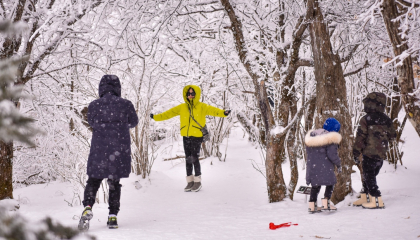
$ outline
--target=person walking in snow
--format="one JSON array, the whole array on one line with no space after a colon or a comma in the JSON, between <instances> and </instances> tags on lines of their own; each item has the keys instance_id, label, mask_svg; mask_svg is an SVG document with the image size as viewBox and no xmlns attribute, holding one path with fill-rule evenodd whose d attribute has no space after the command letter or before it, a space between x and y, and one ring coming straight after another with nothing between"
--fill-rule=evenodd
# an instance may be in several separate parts
<instances>
[{"instance_id":1,"label":"person walking in snow","mask_svg":"<svg viewBox=\"0 0 420 240\"><path fill-rule=\"evenodd\" d=\"M160 114L150 114L150 117L156 121L161 121L169 119L179 115L180 117L180 132L183 137L183 141L186 161L187 185L184 189L185 193L192 191L196 192L200 190L202 186L201 183L201 167L199 161L199 155L201 143L203 142L203 134L201 130L206 126L206 116L209 115L217 117L227 117L231 111L229 110L223 110L204 103L200 102L201 90L197 85L188 85L183 88L183 97L185 102ZM195 172L193 176L193 168Z\"/></svg>"},{"instance_id":2,"label":"person walking in snow","mask_svg":"<svg viewBox=\"0 0 420 240\"><path fill-rule=\"evenodd\" d=\"M87 184L84 191L84 197L83 204L85 208L80 219L79 226L80 231L89 229L89 220L93 218L92 208L95 202L96 195L102 180L106 178L109 188L109 215L107 224L110 229L114 228L118 228L117 219L117 215L120 209L120 204L121 188L120 179L128 177L131 170L131 147L129 129L135 127L138 123L138 117L132 103L128 100L121 98L121 86L119 78L114 75L104 75L101 80L99 86L99 99L95 100L89 104L88 109L87 118L88 122L92 128L92 136L90 152L87 165L87 173L88 177Z\"/></svg>"},{"instance_id":3,"label":"person walking in snow","mask_svg":"<svg viewBox=\"0 0 420 240\"><path fill-rule=\"evenodd\" d=\"M371 92L363 100L365 115L360 119L353 150L353 153L355 164L360 165L359 157L362 153L363 157L362 166L363 177L362 181L363 187L361 191L361 198L353 203L353 206L360 206L371 209L380 208L384 208L385 206L378 187L376 178L383 164L383 160L386 159L386 153L388 149L388 143L396 138L396 133L391 119L385 114L386 98L385 94L377 92Z\"/></svg>"},{"instance_id":4,"label":"person walking in snow","mask_svg":"<svg viewBox=\"0 0 420 240\"><path fill-rule=\"evenodd\" d=\"M334 118L328 118L324 123L323 128L309 131L305 137L306 151L307 153L306 180L307 185L311 184L312 188L311 189L309 204L309 213L319 212L321 210L337 210L337 208L331 204L330 199L332 195L334 187L337 181L334 171L336 165L339 174L341 171L341 161L338 155L338 146L342 139L342 136L338 133L341 126L339 122ZM317 208L317 198L322 185L326 186L324 197L322 200L322 208Z\"/></svg>"}]
</instances>

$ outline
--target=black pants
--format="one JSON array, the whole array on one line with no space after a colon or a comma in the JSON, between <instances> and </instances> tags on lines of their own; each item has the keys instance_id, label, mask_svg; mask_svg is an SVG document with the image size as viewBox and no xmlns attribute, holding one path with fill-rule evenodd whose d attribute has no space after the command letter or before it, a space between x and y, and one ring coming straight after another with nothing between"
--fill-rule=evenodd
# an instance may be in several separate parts
<instances>
[{"instance_id":1,"label":"black pants","mask_svg":"<svg viewBox=\"0 0 420 240\"><path fill-rule=\"evenodd\" d=\"M310 196L310 202L316 202L317 200L317 198L321 188L321 186L312 186ZM325 198L329 199L331 198L334 186L332 185L328 185L325 190L324 197Z\"/></svg>"},{"instance_id":2,"label":"black pants","mask_svg":"<svg viewBox=\"0 0 420 240\"><path fill-rule=\"evenodd\" d=\"M204 138L200 137L183 137L183 141L184 147L185 157L191 157L195 158L193 163L192 164L186 163L186 168L187 176L188 176L192 175L193 169L194 167L195 172L195 176L200 176L201 174L201 167L199 161L199 156L201 144Z\"/></svg>"},{"instance_id":3,"label":"black pants","mask_svg":"<svg viewBox=\"0 0 420 240\"><path fill-rule=\"evenodd\" d=\"M379 189L377 184L376 177L379 173L383 165L383 160L378 160L370 158L366 156L363 156L362 166L363 172L363 183L364 193L370 194L371 195L377 197L381 196L381 192L377 189Z\"/></svg>"},{"instance_id":4,"label":"black pants","mask_svg":"<svg viewBox=\"0 0 420 240\"><path fill-rule=\"evenodd\" d=\"M113 214L117 215L120 209L121 186L123 186L119 183L119 179L117 180L108 179L107 182L108 182L109 190L109 214ZM86 206L84 207L89 206L93 207L95 200L97 192L103 179L88 178L86 188L85 186L83 205Z\"/></svg>"}]
</instances>

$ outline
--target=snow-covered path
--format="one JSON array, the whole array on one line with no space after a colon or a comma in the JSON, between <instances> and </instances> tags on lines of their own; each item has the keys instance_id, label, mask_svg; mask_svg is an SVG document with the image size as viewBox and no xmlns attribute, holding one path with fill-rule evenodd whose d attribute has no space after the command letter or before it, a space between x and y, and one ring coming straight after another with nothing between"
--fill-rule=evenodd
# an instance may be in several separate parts
<instances>
[{"instance_id":1,"label":"snow-covered path","mask_svg":"<svg viewBox=\"0 0 420 240\"><path fill-rule=\"evenodd\" d=\"M216 158L202 160L203 186L201 192L182 192L185 185L185 167L181 160L166 162L159 159L155 164L149 181L135 176L122 180L122 193L121 210L118 216L119 230L110 230L105 226L108 212L107 205L102 203L94 206L94 216L89 233L100 239L229 239L351 239L359 238L376 239L416 239L420 234L420 209L417 205L420 194L420 164L419 153L420 141L411 125L407 124L404 135L406 140L404 162L404 166L399 165L396 172L386 161L377 179L386 205L385 210L367 210L350 206L351 202L356 200L355 196L347 198L337 206L339 212L307 214L307 205L304 194L295 194L295 201L288 200L278 203L268 203L264 177L252 167L251 159L261 163L259 151L244 139L240 130L234 132L229 140L226 162L221 162ZM76 226L78 222L75 216L79 216L83 208L79 206L70 208L64 199L71 200L73 196L72 189L68 184L55 182L47 185L39 185L15 190L15 198L23 199L26 204L21 204L20 212L28 218L38 220L48 215L58 220L65 225ZM268 226L271 221L277 224L288 222L296 223L299 225L270 231ZM358 191L361 187L359 172L352 175L354 189ZM300 174L299 185L305 185L304 172L300 163ZM287 183L290 173L286 163L283 169ZM135 180L140 180L142 188L137 190L134 185Z\"/></svg>"}]
</instances>

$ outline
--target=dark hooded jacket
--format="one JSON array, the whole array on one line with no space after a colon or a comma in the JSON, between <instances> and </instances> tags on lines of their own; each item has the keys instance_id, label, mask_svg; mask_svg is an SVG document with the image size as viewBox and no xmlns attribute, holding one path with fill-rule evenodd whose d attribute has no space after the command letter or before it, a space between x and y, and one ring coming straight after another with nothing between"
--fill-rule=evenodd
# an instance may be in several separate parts
<instances>
[{"instance_id":1,"label":"dark hooded jacket","mask_svg":"<svg viewBox=\"0 0 420 240\"><path fill-rule=\"evenodd\" d=\"M335 132L329 132L324 129L319 129L308 132L305 137L305 141L307 154L307 158L306 181L307 185L311 184L313 186L329 185L333 185L337 183L336 177L334 171L336 165L339 169L341 166L341 161L338 155L338 145L341 141L342 137L339 133Z\"/></svg>"},{"instance_id":2,"label":"dark hooded jacket","mask_svg":"<svg viewBox=\"0 0 420 240\"><path fill-rule=\"evenodd\" d=\"M396 138L396 133L391 119L384 113L386 104L386 97L384 93L373 92L365 96L367 97L363 100L365 113L367 114L360 119L353 150L354 157L358 157L362 154L372 159L381 160L385 160L389 142Z\"/></svg>"},{"instance_id":3,"label":"dark hooded jacket","mask_svg":"<svg viewBox=\"0 0 420 240\"><path fill-rule=\"evenodd\" d=\"M132 103L128 100L121 98L121 85L117 76L113 75L106 75L102 77L99 86L99 94L100 98L90 103L88 109L88 120L93 132L89 157L87 167L87 173L89 177L101 179L103 178L114 179L118 179L128 177L131 170L131 152L129 128L135 127L138 123L138 118Z\"/></svg>"}]
</instances>

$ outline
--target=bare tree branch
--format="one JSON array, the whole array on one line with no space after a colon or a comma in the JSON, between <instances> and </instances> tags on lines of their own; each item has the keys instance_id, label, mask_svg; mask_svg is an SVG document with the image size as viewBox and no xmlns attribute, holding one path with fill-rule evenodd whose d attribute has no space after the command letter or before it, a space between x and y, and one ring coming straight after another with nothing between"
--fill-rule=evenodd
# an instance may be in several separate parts
<instances>
[{"instance_id":1,"label":"bare tree branch","mask_svg":"<svg viewBox=\"0 0 420 240\"><path fill-rule=\"evenodd\" d=\"M365 63L362 67L361 67L358 69L344 74L344 77L347 77L358 73L370 65L367 59Z\"/></svg>"},{"instance_id":2,"label":"bare tree branch","mask_svg":"<svg viewBox=\"0 0 420 240\"><path fill-rule=\"evenodd\" d=\"M182 16L194 14L201 13L199 14L204 13L210 13L220 11L224 11L224 9L222 8L218 8L220 9L208 10L197 11L184 13L177 14L177 16Z\"/></svg>"}]
</instances>

